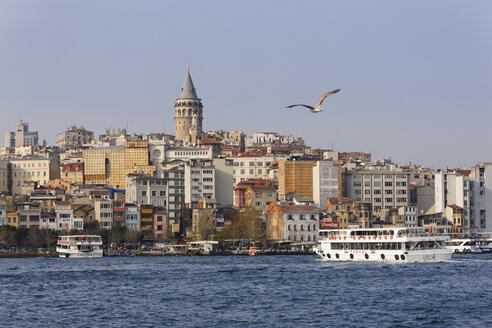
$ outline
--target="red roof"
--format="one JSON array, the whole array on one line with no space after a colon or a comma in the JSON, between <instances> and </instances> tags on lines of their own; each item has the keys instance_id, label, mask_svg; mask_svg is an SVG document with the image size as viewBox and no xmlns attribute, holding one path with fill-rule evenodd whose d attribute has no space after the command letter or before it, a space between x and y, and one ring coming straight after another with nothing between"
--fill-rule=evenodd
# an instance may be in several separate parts
<instances>
[{"instance_id":1,"label":"red roof","mask_svg":"<svg viewBox=\"0 0 492 328\"><path fill-rule=\"evenodd\" d=\"M109 195L109 191L107 190L92 190L91 192L90 190L90 195Z\"/></svg>"},{"instance_id":2,"label":"red roof","mask_svg":"<svg viewBox=\"0 0 492 328\"><path fill-rule=\"evenodd\" d=\"M270 186L272 185L272 181L271 180L257 179L247 179L249 180L242 181L236 184L237 188L238 187L257 185Z\"/></svg>"},{"instance_id":3,"label":"red roof","mask_svg":"<svg viewBox=\"0 0 492 328\"><path fill-rule=\"evenodd\" d=\"M205 139L200 141L200 144L222 144L222 142L212 139Z\"/></svg>"},{"instance_id":4,"label":"red roof","mask_svg":"<svg viewBox=\"0 0 492 328\"><path fill-rule=\"evenodd\" d=\"M254 191L275 191L275 188L273 186L261 185L255 185L247 187L250 188Z\"/></svg>"},{"instance_id":5,"label":"red roof","mask_svg":"<svg viewBox=\"0 0 492 328\"><path fill-rule=\"evenodd\" d=\"M83 170L83 163L72 163L68 164L62 164L60 167L62 171L67 172L82 172Z\"/></svg>"},{"instance_id":6,"label":"red roof","mask_svg":"<svg viewBox=\"0 0 492 328\"><path fill-rule=\"evenodd\" d=\"M320 209L312 207L308 205L303 205L283 204L278 204L280 205L276 205L278 209L282 211L283 213L294 214L318 214Z\"/></svg>"},{"instance_id":7,"label":"red roof","mask_svg":"<svg viewBox=\"0 0 492 328\"><path fill-rule=\"evenodd\" d=\"M464 176L469 176L471 174L471 170L457 170L458 173Z\"/></svg>"},{"instance_id":8,"label":"red roof","mask_svg":"<svg viewBox=\"0 0 492 328\"><path fill-rule=\"evenodd\" d=\"M262 157L266 155L267 151L266 149L263 149L259 150L252 150L247 152L243 152L236 157Z\"/></svg>"},{"instance_id":9,"label":"red roof","mask_svg":"<svg viewBox=\"0 0 492 328\"><path fill-rule=\"evenodd\" d=\"M345 198L340 199L342 200L335 198L328 198L328 200L331 205L346 204L350 204L354 203L354 200Z\"/></svg>"}]
</instances>

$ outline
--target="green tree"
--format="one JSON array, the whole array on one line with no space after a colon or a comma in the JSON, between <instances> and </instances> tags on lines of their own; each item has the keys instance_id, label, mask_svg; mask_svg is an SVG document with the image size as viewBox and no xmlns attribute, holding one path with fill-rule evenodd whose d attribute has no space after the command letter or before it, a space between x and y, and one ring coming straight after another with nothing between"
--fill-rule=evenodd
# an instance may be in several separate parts
<instances>
[{"instance_id":1,"label":"green tree","mask_svg":"<svg viewBox=\"0 0 492 328\"><path fill-rule=\"evenodd\" d=\"M230 230L227 228L223 228L223 229L219 231L216 235L216 239L219 243L220 246L223 247L223 243L225 241L223 240L232 239L232 236Z\"/></svg>"},{"instance_id":2,"label":"green tree","mask_svg":"<svg viewBox=\"0 0 492 328\"><path fill-rule=\"evenodd\" d=\"M254 208L247 208L235 215L232 226L231 231L232 238L237 239L245 239L263 242L266 236L264 224L263 226L261 219L257 214Z\"/></svg>"}]
</instances>

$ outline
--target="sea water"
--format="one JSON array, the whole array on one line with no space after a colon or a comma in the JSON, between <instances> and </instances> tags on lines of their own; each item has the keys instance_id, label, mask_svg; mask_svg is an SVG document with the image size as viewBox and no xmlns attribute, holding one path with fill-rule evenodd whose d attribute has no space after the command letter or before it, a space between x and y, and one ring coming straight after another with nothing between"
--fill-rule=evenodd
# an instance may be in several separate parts
<instances>
[{"instance_id":1,"label":"sea water","mask_svg":"<svg viewBox=\"0 0 492 328\"><path fill-rule=\"evenodd\" d=\"M39 258L23 259L0 259L0 327L314 327L492 327L492 254L454 256L452 261L440 263L388 264L356 262L320 262L316 256L277 256L153 257L82 259Z\"/></svg>"}]
</instances>

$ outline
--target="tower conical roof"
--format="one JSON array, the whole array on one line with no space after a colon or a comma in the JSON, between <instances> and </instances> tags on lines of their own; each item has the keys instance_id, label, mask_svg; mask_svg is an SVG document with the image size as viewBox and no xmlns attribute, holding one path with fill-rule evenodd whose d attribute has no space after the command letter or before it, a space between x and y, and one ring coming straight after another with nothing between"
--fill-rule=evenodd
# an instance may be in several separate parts
<instances>
[{"instance_id":1,"label":"tower conical roof","mask_svg":"<svg viewBox=\"0 0 492 328\"><path fill-rule=\"evenodd\" d=\"M188 70L184 85L182 89L182 93L180 97L181 98L194 99L198 99L195 88L193 84L189 70L189 66L188 69Z\"/></svg>"}]
</instances>

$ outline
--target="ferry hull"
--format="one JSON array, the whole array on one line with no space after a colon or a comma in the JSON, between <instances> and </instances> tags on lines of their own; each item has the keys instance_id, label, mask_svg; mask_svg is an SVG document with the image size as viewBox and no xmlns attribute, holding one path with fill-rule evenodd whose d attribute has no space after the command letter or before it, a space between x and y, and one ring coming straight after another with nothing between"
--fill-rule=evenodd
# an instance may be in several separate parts
<instances>
[{"instance_id":1,"label":"ferry hull","mask_svg":"<svg viewBox=\"0 0 492 328\"><path fill-rule=\"evenodd\" d=\"M101 258L103 257L103 253L101 252L85 252L73 253L69 253L59 252L59 257L62 258Z\"/></svg>"},{"instance_id":2,"label":"ferry hull","mask_svg":"<svg viewBox=\"0 0 492 328\"><path fill-rule=\"evenodd\" d=\"M336 251L332 250L324 252L318 249L317 253L323 261L335 261L370 262L393 263L431 262L442 262L451 260L452 256L452 252L446 249L424 250L418 250L406 252L400 250L396 251L392 250L378 251L346 251L340 250Z\"/></svg>"}]
</instances>

